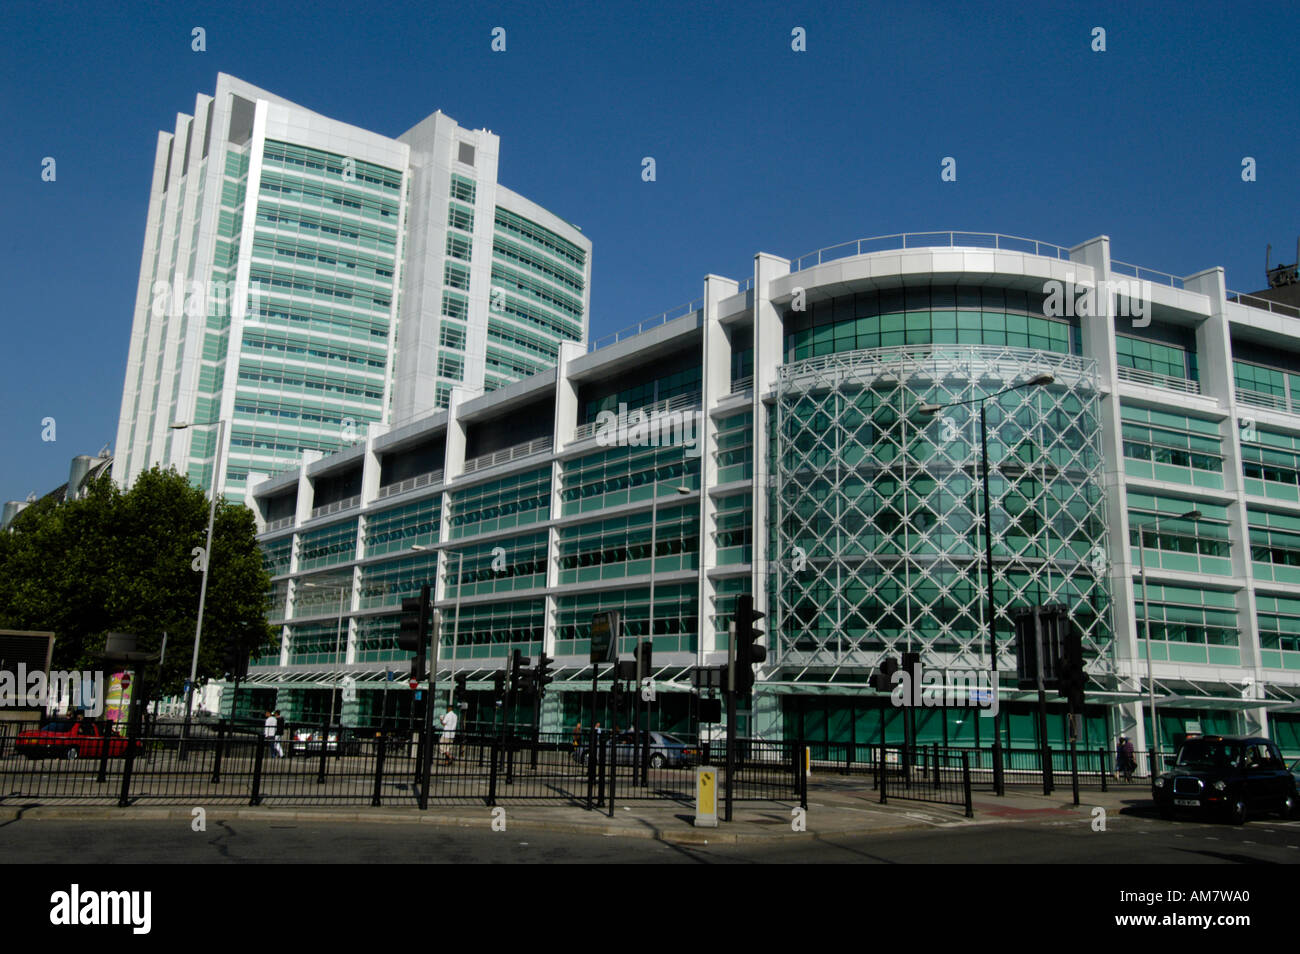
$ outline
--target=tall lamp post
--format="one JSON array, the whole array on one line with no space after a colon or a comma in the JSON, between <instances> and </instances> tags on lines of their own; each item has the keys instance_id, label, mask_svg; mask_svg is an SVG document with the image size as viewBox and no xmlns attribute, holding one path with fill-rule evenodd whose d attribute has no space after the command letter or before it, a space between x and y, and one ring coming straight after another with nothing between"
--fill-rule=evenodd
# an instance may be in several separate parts
<instances>
[{"instance_id":1,"label":"tall lamp post","mask_svg":"<svg viewBox=\"0 0 1300 954\"><path fill-rule=\"evenodd\" d=\"M656 465L656 475L652 487L652 514L650 568L648 637L652 642L654 637L655 605L655 553L657 546L657 519L659 478ZM687 495L691 493L691 489L679 485L674 488L679 495Z\"/></svg>"},{"instance_id":2,"label":"tall lamp post","mask_svg":"<svg viewBox=\"0 0 1300 954\"><path fill-rule=\"evenodd\" d=\"M219 419L205 423L175 422L170 425L171 430L182 430L192 427L209 427L215 424L218 428L212 479L210 509L204 558L200 597L193 650L191 670L186 695L186 711L181 737L180 756L184 756L185 742L188 737L192 714L193 697L197 674L201 634L209 576L216 502L218 494L218 483L221 473L221 462L226 420Z\"/></svg>"},{"instance_id":3,"label":"tall lamp post","mask_svg":"<svg viewBox=\"0 0 1300 954\"><path fill-rule=\"evenodd\" d=\"M1157 515L1153 519L1137 525L1139 532L1138 547L1139 553L1140 575L1143 591L1144 637L1148 687L1148 697L1151 719L1154 762L1152 767L1153 777L1156 767L1161 766L1160 734L1157 717L1151 650L1151 629L1149 609L1148 588L1144 554L1145 550L1142 531L1147 526L1152 526L1155 532L1157 549L1159 545L1159 526L1163 515ZM1199 521L1203 516L1198 509L1192 509L1173 518L1179 520Z\"/></svg>"},{"instance_id":4,"label":"tall lamp post","mask_svg":"<svg viewBox=\"0 0 1300 954\"><path fill-rule=\"evenodd\" d=\"M341 666L343 662L340 660L341 630L344 613L344 601L347 591L350 587L346 584L339 584L337 587L339 594L338 621L336 629L335 658L335 664ZM330 712L327 727L333 724L335 712L334 695L334 689L330 690ZM312 582L306 582L301 585L307 588L332 589L332 585Z\"/></svg>"},{"instance_id":5,"label":"tall lamp post","mask_svg":"<svg viewBox=\"0 0 1300 954\"><path fill-rule=\"evenodd\" d=\"M450 684L448 705L454 704L456 662L458 650L458 637L459 619L461 611L461 595L463 584L463 552L457 551L441 550L438 557L440 563L442 554L449 555L455 551L458 558L457 585L457 590L455 606L455 619L453 623L453 644L450 665ZM425 546L418 544L413 544L410 550L418 552L427 550Z\"/></svg>"},{"instance_id":6,"label":"tall lamp post","mask_svg":"<svg viewBox=\"0 0 1300 954\"><path fill-rule=\"evenodd\" d=\"M988 434L986 406L988 402L1014 390L1052 384L1056 378L1050 373L1045 372L990 394L965 400L938 405L925 403L918 407L919 413L933 415L944 409L978 403L980 416L981 438L981 474L987 591L988 636L992 692L999 693L998 666L996 652L996 608L994 588L994 574L989 476ZM1001 747L1001 736L995 715L993 749L994 786L997 794L1003 794Z\"/></svg>"}]
</instances>

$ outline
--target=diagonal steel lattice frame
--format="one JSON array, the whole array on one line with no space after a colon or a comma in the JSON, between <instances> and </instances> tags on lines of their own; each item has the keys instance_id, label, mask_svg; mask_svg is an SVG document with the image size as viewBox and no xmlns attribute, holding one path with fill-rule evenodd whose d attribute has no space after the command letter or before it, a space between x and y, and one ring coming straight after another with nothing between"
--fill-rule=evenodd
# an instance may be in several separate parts
<instances>
[{"instance_id":1,"label":"diagonal steel lattice frame","mask_svg":"<svg viewBox=\"0 0 1300 954\"><path fill-rule=\"evenodd\" d=\"M769 668L782 668L786 679L815 683L853 675L845 670L875 668L883 656L918 650L927 667L988 669L979 403L946 409L933 416L917 413L921 404L945 404L984 397L1047 371L1054 383L1014 391L987 402L990 491L998 620L998 669L1015 672L1014 631L1008 610L1033 603L1065 603L1082 636L1085 658L1094 677L1114 672L1099 401L1094 361L1066 354L997 346L927 345L843 352L789 364L780 368L773 419L768 567L775 653Z\"/></svg>"}]
</instances>

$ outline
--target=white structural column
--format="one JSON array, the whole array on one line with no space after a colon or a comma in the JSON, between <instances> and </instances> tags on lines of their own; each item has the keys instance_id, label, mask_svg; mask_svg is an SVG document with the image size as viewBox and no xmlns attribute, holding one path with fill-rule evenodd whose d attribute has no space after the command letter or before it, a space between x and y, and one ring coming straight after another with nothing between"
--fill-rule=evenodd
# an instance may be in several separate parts
<instances>
[{"instance_id":1,"label":"white structural column","mask_svg":"<svg viewBox=\"0 0 1300 954\"><path fill-rule=\"evenodd\" d=\"M719 482L716 451L717 425L712 411L731 390L732 346L729 334L719 319L721 301L737 294L738 282L709 274L705 277L702 315L703 325L702 412L696 446L700 453L699 566L697 641L697 665L704 666L705 654L717 648L712 620L716 606L716 586L708 570L717 566L717 548L715 539L716 503L710 492Z\"/></svg>"},{"instance_id":2,"label":"white structural column","mask_svg":"<svg viewBox=\"0 0 1300 954\"><path fill-rule=\"evenodd\" d=\"M763 399L777 385L779 366L784 362L782 314L770 299L770 286L773 280L790 273L790 261L765 253L756 254L753 287L753 457L752 546L751 583L755 610L767 615L765 628L769 667L779 658L779 621L773 618L768 601L769 541L768 496L782 489L773 485L770 458L768 417L770 409ZM781 715L779 701L772 693L756 693L753 697L755 708L749 731L763 737L773 737L781 731ZM782 554L771 554L772 559L781 559Z\"/></svg>"},{"instance_id":3,"label":"white structural column","mask_svg":"<svg viewBox=\"0 0 1300 954\"><path fill-rule=\"evenodd\" d=\"M132 328L112 472L114 482L121 486L126 485L145 442L145 428L139 425L142 380L147 349L148 328L151 317L152 293L160 246L160 233L165 226L167 160L174 140L172 133L160 132L157 141L146 228L134 310Z\"/></svg>"},{"instance_id":4,"label":"white structural column","mask_svg":"<svg viewBox=\"0 0 1300 954\"><path fill-rule=\"evenodd\" d=\"M556 657L558 605L555 589L560 585L559 562L559 530L556 524L563 511L562 480L562 467L559 455L574 438L577 428L577 419L580 411L577 384L570 379L569 371L571 363L586 353L585 345L577 342L561 342L558 351L553 432L554 436L556 457L551 466L550 518L553 522L547 531L546 566L546 586L544 632L544 652L552 658Z\"/></svg>"},{"instance_id":5,"label":"white structural column","mask_svg":"<svg viewBox=\"0 0 1300 954\"><path fill-rule=\"evenodd\" d=\"M783 363L783 326L780 312L769 297L769 285L773 280L790 272L790 261L761 252L755 258L753 309L754 313L753 430L753 565L751 578L755 610L767 613L768 538L769 534L767 501L769 493L780 490L771 486L772 477L769 466L768 409L763 399L776 386L779 366ZM768 633L775 624L770 622Z\"/></svg>"},{"instance_id":6,"label":"white structural column","mask_svg":"<svg viewBox=\"0 0 1300 954\"><path fill-rule=\"evenodd\" d=\"M1236 498L1227 509L1230 539L1241 542L1231 548L1233 578L1245 583L1236 593L1240 666L1234 668L1233 681L1240 690L1243 699L1263 699L1264 682L1250 543L1250 530L1242 466L1241 423L1254 421L1254 409L1237 405L1226 297L1226 283L1223 267L1213 267L1184 279L1184 289L1207 296L1210 314L1197 328L1196 346L1202 393L1216 399L1228 414L1220 424L1222 444L1224 489ZM1267 711L1261 706L1241 710L1241 724L1236 728L1243 735L1268 735Z\"/></svg>"},{"instance_id":7,"label":"white structural column","mask_svg":"<svg viewBox=\"0 0 1300 954\"><path fill-rule=\"evenodd\" d=\"M1115 303L1110 294L1095 293L1097 315L1080 318L1084 356L1096 360L1098 385L1102 390L1099 405L1103 459L1107 462L1103 482L1108 524L1107 568L1112 601L1114 662L1119 672L1128 676L1119 685L1137 695L1141 687L1139 637L1133 612L1135 592L1123 467L1122 431L1115 340ZM1077 267L1074 282L1098 282L1098 289L1107 289L1111 277L1109 237L1101 236L1070 249L1071 260ZM1138 751L1146 751L1143 706L1139 700L1118 705L1116 733L1128 735Z\"/></svg>"}]
</instances>

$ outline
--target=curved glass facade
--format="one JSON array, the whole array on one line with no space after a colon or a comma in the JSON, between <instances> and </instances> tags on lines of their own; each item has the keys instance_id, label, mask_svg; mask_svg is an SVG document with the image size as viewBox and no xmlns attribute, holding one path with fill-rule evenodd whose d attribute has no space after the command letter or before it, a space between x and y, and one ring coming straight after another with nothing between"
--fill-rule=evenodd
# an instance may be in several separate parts
<instances>
[{"instance_id":1,"label":"curved glass facade","mask_svg":"<svg viewBox=\"0 0 1300 954\"><path fill-rule=\"evenodd\" d=\"M1065 603L1084 637L1085 652L1107 670L1112 660L1098 393L1092 361L1050 351L976 345L918 344L913 346L846 351L787 364L781 369L774 412L771 581L778 662L789 670L876 666L884 652L922 651L931 666L988 668L981 465L980 400L1049 372L1053 383L1008 391L987 401L988 448L1000 670L1015 669L1011 611L1038 603ZM926 414L921 406L971 402Z\"/></svg>"},{"instance_id":2,"label":"curved glass facade","mask_svg":"<svg viewBox=\"0 0 1300 954\"><path fill-rule=\"evenodd\" d=\"M1082 351L1078 319L1047 318L1042 291L943 285L928 285L846 295L808 304L806 311L787 311L783 317L786 362L838 352L905 345L934 344L996 345L1081 355Z\"/></svg>"}]
</instances>

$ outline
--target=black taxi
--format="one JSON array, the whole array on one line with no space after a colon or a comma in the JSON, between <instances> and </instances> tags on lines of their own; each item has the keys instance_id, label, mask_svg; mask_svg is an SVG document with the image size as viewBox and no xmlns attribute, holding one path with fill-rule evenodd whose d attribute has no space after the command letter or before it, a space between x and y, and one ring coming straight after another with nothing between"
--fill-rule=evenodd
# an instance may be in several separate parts
<instances>
[{"instance_id":1,"label":"black taxi","mask_svg":"<svg viewBox=\"0 0 1300 954\"><path fill-rule=\"evenodd\" d=\"M1197 812L1222 818L1236 824L1244 823L1253 813L1279 812L1285 817L1295 817L1298 802L1296 780L1283 760L1275 742L1259 737L1202 736L1187 739L1180 745L1174 765L1152 780L1153 797L1162 817L1169 818L1180 812Z\"/></svg>"}]
</instances>

